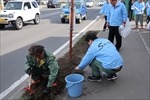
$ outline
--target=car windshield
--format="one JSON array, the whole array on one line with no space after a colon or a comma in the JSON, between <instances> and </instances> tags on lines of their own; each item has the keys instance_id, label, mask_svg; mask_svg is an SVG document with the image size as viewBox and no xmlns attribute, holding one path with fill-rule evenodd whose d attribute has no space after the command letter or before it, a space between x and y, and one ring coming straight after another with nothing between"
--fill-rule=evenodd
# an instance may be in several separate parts
<instances>
[{"instance_id":1,"label":"car windshield","mask_svg":"<svg viewBox=\"0 0 150 100\"><path fill-rule=\"evenodd\" d=\"M93 2L93 0L86 0L86 2Z\"/></svg>"},{"instance_id":2,"label":"car windshield","mask_svg":"<svg viewBox=\"0 0 150 100\"><path fill-rule=\"evenodd\" d=\"M58 2L58 0L49 0L49 2L59 3Z\"/></svg>"},{"instance_id":3,"label":"car windshield","mask_svg":"<svg viewBox=\"0 0 150 100\"><path fill-rule=\"evenodd\" d=\"M80 9L81 7L81 2L74 2L74 6L75 4L76 9ZM65 7L66 8L70 8L71 4L72 3L68 2L67 3Z\"/></svg>"},{"instance_id":4,"label":"car windshield","mask_svg":"<svg viewBox=\"0 0 150 100\"><path fill-rule=\"evenodd\" d=\"M98 0L101 2L106 2L103 0Z\"/></svg>"},{"instance_id":5,"label":"car windshield","mask_svg":"<svg viewBox=\"0 0 150 100\"><path fill-rule=\"evenodd\" d=\"M4 10L21 10L22 6L22 2L8 2L5 7Z\"/></svg>"}]
</instances>

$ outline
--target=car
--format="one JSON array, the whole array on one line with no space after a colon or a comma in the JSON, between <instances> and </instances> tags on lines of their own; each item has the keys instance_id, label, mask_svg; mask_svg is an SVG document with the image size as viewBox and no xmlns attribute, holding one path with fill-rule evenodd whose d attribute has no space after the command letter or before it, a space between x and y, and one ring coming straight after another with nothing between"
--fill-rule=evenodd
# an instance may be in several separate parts
<instances>
[{"instance_id":1,"label":"car","mask_svg":"<svg viewBox=\"0 0 150 100\"><path fill-rule=\"evenodd\" d=\"M76 23L81 23L82 19L86 20L87 18L87 11L86 2L83 0L74 0L75 10L75 14L74 12L75 18ZM64 23L67 21L69 21L70 13L70 7L71 3L69 0L64 7L63 5L63 8L60 14L61 22Z\"/></svg>"},{"instance_id":2,"label":"car","mask_svg":"<svg viewBox=\"0 0 150 100\"><path fill-rule=\"evenodd\" d=\"M41 4L46 5L48 2L48 0L41 0Z\"/></svg>"},{"instance_id":3,"label":"car","mask_svg":"<svg viewBox=\"0 0 150 100\"><path fill-rule=\"evenodd\" d=\"M94 5L94 1L92 0L86 0L86 6L89 7L93 7Z\"/></svg>"},{"instance_id":4,"label":"car","mask_svg":"<svg viewBox=\"0 0 150 100\"><path fill-rule=\"evenodd\" d=\"M41 6L41 0L36 0L39 6L40 4Z\"/></svg>"},{"instance_id":5,"label":"car","mask_svg":"<svg viewBox=\"0 0 150 100\"><path fill-rule=\"evenodd\" d=\"M42 4L42 0L36 0L39 6L40 5Z\"/></svg>"},{"instance_id":6,"label":"car","mask_svg":"<svg viewBox=\"0 0 150 100\"><path fill-rule=\"evenodd\" d=\"M22 28L24 23L26 22L33 21L35 25L36 24L39 24L40 22L40 12L39 7L36 1L34 0L12 0L10 1L9 1L6 5L3 10L0 11L0 29L4 29L6 25L12 24L13 25L14 25L17 30L23 29Z\"/></svg>"},{"instance_id":7,"label":"car","mask_svg":"<svg viewBox=\"0 0 150 100\"><path fill-rule=\"evenodd\" d=\"M60 8L61 6L61 4L57 1L59 0L48 0L47 7L47 8L51 8L49 7L54 8Z\"/></svg>"},{"instance_id":8,"label":"car","mask_svg":"<svg viewBox=\"0 0 150 100\"><path fill-rule=\"evenodd\" d=\"M104 4L105 0L99 0L99 1L98 5L101 6Z\"/></svg>"}]
</instances>

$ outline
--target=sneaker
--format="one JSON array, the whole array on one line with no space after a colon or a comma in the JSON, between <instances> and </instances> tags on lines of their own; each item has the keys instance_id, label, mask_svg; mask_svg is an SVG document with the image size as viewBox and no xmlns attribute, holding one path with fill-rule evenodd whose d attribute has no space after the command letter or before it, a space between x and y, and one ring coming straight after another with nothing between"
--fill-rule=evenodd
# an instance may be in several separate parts
<instances>
[{"instance_id":1,"label":"sneaker","mask_svg":"<svg viewBox=\"0 0 150 100\"><path fill-rule=\"evenodd\" d=\"M106 29L103 29L103 33L105 30Z\"/></svg>"},{"instance_id":2,"label":"sneaker","mask_svg":"<svg viewBox=\"0 0 150 100\"><path fill-rule=\"evenodd\" d=\"M96 82L102 82L102 80L101 76L88 76L88 81L94 82L98 81Z\"/></svg>"},{"instance_id":3,"label":"sneaker","mask_svg":"<svg viewBox=\"0 0 150 100\"><path fill-rule=\"evenodd\" d=\"M109 80L113 80L117 79L117 75L116 74L112 74L110 75L109 75L106 77L108 81Z\"/></svg>"}]
</instances>

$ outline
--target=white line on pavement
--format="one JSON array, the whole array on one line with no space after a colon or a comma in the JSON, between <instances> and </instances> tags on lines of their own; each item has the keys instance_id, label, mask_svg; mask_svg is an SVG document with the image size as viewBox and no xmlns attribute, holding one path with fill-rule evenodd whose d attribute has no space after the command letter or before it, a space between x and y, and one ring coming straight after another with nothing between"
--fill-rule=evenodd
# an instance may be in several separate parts
<instances>
[{"instance_id":1,"label":"white line on pavement","mask_svg":"<svg viewBox=\"0 0 150 100\"><path fill-rule=\"evenodd\" d=\"M25 75L20 78L20 79L15 82L7 89L0 94L0 100L2 99L7 95L14 89L29 77L28 76L26 73ZM83 29L73 37L73 41L75 39L83 32L91 25L96 21L97 21L98 18L97 18L94 20ZM68 45L69 45L69 39L67 42L55 51L53 53L55 56L57 54ZM84 34L85 34L85 33L84 32Z\"/></svg>"},{"instance_id":2,"label":"white line on pavement","mask_svg":"<svg viewBox=\"0 0 150 100\"><path fill-rule=\"evenodd\" d=\"M150 50L143 37L138 29L137 30L143 43L149 55L150 55Z\"/></svg>"}]
</instances>

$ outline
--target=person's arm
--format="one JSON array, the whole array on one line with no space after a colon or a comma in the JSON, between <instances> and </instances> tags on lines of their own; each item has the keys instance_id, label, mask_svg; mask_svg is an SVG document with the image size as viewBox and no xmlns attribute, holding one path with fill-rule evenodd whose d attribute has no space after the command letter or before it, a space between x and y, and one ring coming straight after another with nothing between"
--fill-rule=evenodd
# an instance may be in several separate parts
<instances>
[{"instance_id":1,"label":"person's arm","mask_svg":"<svg viewBox=\"0 0 150 100\"><path fill-rule=\"evenodd\" d=\"M59 71L59 67L57 61L56 61L54 56L49 56L48 61L48 66L50 73L49 77L48 75L48 80L47 87L52 87L52 85L55 81Z\"/></svg>"},{"instance_id":2,"label":"person's arm","mask_svg":"<svg viewBox=\"0 0 150 100\"><path fill-rule=\"evenodd\" d=\"M145 9L145 3L143 1L143 6L141 10L144 11Z\"/></svg>"},{"instance_id":3,"label":"person's arm","mask_svg":"<svg viewBox=\"0 0 150 100\"><path fill-rule=\"evenodd\" d=\"M110 15L110 9L108 9L107 14L107 21L105 22L107 22L106 26L108 27L110 23L109 24L110 18L111 13ZM110 8L110 5L109 6Z\"/></svg>"},{"instance_id":4,"label":"person's arm","mask_svg":"<svg viewBox=\"0 0 150 100\"><path fill-rule=\"evenodd\" d=\"M131 10L135 10L135 3L133 3L131 7Z\"/></svg>"},{"instance_id":5,"label":"person's arm","mask_svg":"<svg viewBox=\"0 0 150 100\"><path fill-rule=\"evenodd\" d=\"M123 5L122 8L123 21L123 23L124 27L125 26L127 18L127 11L125 5Z\"/></svg>"},{"instance_id":6,"label":"person's arm","mask_svg":"<svg viewBox=\"0 0 150 100\"><path fill-rule=\"evenodd\" d=\"M87 68L87 64L88 65L92 62L95 57L96 51L95 53L94 48L89 47L89 48L85 55L82 59L79 65L78 64L78 69L81 70L83 70L86 66Z\"/></svg>"},{"instance_id":7,"label":"person's arm","mask_svg":"<svg viewBox=\"0 0 150 100\"><path fill-rule=\"evenodd\" d=\"M24 69L27 74L28 69L30 68L32 63L30 57L30 55L26 55L26 58L27 60L25 64L25 69Z\"/></svg>"},{"instance_id":8,"label":"person's arm","mask_svg":"<svg viewBox=\"0 0 150 100\"><path fill-rule=\"evenodd\" d=\"M146 4L145 8L149 8L150 6L149 2L146 2Z\"/></svg>"},{"instance_id":9,"label":"person's arm","mask_svg":"<svg viewBox=\"0 0 150 100\"><path fill-rule=\"evenodd\" d=\"M104 4L101 9L99 13L101 15L103 12L104 14L105 5L106 4Z\"/></svg>"}]
</instances>

